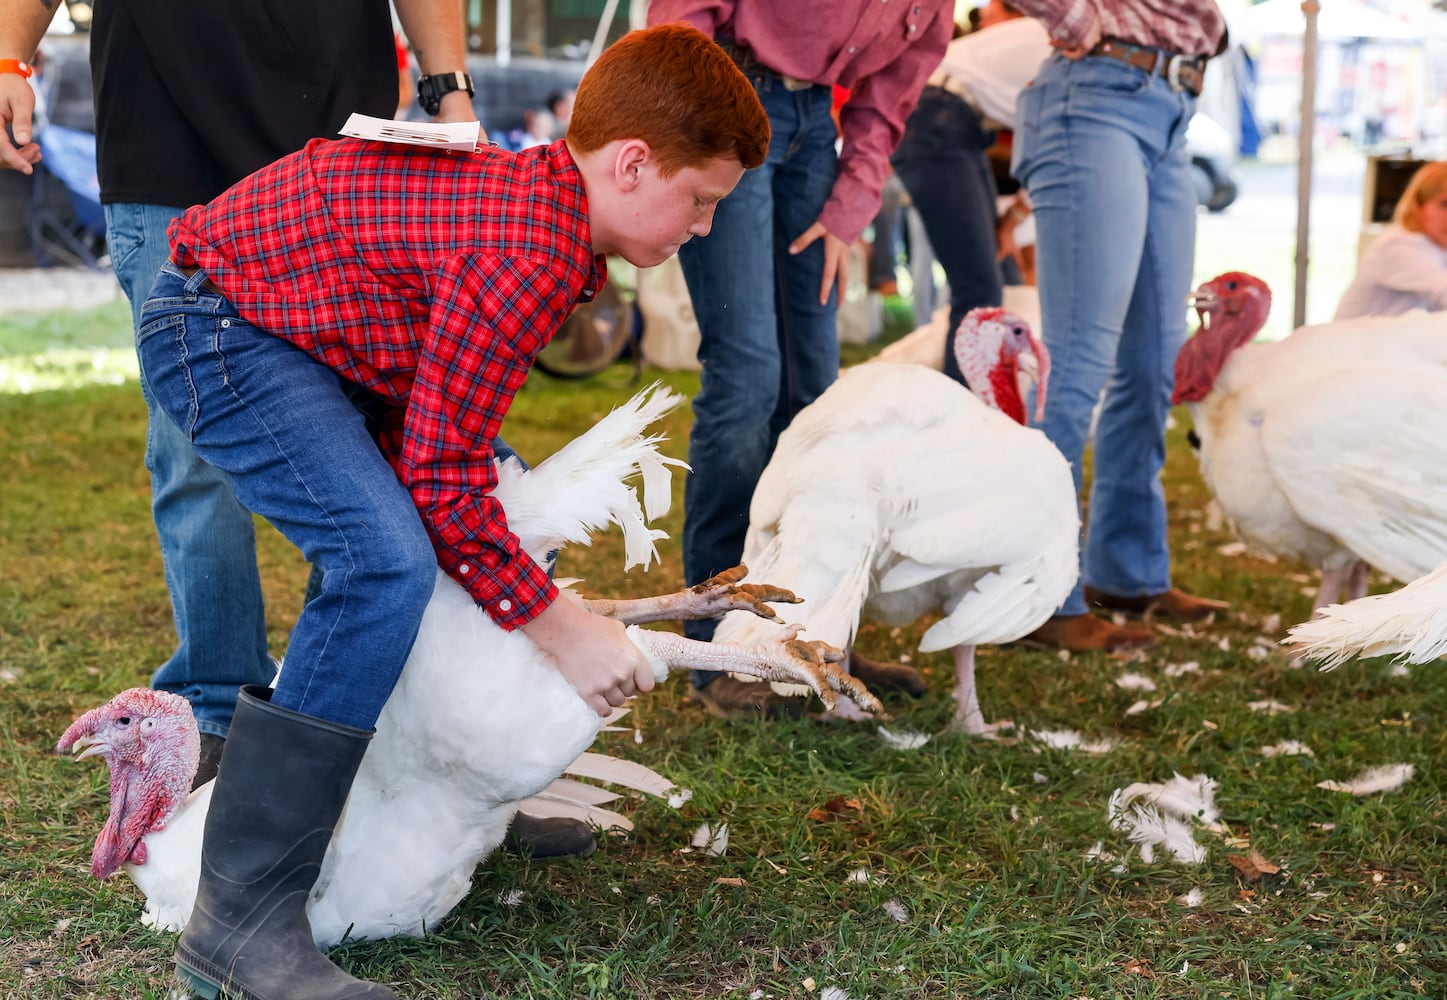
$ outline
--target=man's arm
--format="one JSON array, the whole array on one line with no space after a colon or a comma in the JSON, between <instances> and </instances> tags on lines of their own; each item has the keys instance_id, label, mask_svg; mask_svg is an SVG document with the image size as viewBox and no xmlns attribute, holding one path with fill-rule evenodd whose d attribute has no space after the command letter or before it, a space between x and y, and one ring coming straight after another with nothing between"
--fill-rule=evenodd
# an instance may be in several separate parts
<instances>
[{"instance_id":1,"label":"man's arm","mask_svg":"<svg viewBox=\"0 0 1447 1000\"><path fill-rule=\"evenodd\" d=\"M417 59L421 75L434 75L467 70L463 5L461 0L396 0L395 7L405 35ZM478 120L469 95L464 91L454 91L442 96L439 113L433 119L440 122L457 122ZM486 141L486 133L480 133L479 141Z\"/></svg>"},{"instance_id":2,"label":"man's arm","mask_svg":"<svg viewBox=\"0 0 1447 1000\"><path fill-rule=\"evenodd\" d=\"M0 141L0 166L30 174L40 158L39 147L32 140L31 133L35 96L26 77L17 72L0 72L0 126L10 126L18 148L9 141ZM17 60L26 64L32 59L61 0L0 0L0 60Z\"/></svg>"}]
</instances>

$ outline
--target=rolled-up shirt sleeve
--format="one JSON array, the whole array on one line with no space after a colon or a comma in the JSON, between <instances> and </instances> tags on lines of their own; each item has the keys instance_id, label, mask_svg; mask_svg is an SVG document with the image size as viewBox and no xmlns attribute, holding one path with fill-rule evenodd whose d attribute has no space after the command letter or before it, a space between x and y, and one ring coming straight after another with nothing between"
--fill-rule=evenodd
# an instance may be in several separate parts
<instances>
[{"instance_id":1,"label":"rolled-up shirt sleeve","mask_svg":"<svg viewBox=\"0 0 1447 1000\"><path fill-rule=\"evenodd\" d=\"M492 492L497 483L493 448L507 403L522 385L543 342L540 331L556 330L574 305L569 292L545 264L519 257L471 256L446 260L435 277L427 342L422 346L402 428L396 465L399 478L411 494L436 547L440 567L463 586L498 625L510 630L527 623L549 606L558 593L544 570L522 548Z\"/></svg>"},{"instance_id":2,"label":"rolled-up shirt sleeve","mask_svg":"<svg viewBox=\"0 0 1447 1000\"><path fill-rule=\"evenodd\" d=\"M905 121L917 103L925 82L939 65L947 49L952 29L949 4L923 30L918 41L906 47L890 65L855 82L840 112L842 143L836 180L819 218L832 235L851 243L858 238L879 212L884 183L890 169L889 160L903 134Z\"/></svg>"}]
</instances>

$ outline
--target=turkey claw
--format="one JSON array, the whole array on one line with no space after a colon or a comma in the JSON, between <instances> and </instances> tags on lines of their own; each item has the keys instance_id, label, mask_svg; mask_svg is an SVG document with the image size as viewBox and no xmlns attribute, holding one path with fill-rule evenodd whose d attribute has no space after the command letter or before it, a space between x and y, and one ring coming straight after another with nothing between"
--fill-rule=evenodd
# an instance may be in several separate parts
<instances>
[{"instance_id":1,"label":"turkey claw","mask_svg":"<svg viewBox=\"0 0 1447 1000\"><path fill-rule=\"evenodd\" d=\"M783 623L769 603L802 603L802 599L786 589L767 584L741 583L747 573L747 565L740 564L690 588L694 595L706 603L705 616L718 617L735 610L746 611L770 621Z\"/></svg>"},{"instance_id":2,"label":"turkey claw","mask_svg":"<svg viewBox=\"0 0 1447 1000\"><path fill-rule=\"evenodd\" d=\"M846 659L845 652L823 641L808 641L796 638L798 629L794 627L779 640L786 655L776 665L797 678L797 682L807 686L816 693L826 708L832 710L842 694L861 708L885 719L882 703L860 682L836 665Z\"/></svg>"}]
</instances>

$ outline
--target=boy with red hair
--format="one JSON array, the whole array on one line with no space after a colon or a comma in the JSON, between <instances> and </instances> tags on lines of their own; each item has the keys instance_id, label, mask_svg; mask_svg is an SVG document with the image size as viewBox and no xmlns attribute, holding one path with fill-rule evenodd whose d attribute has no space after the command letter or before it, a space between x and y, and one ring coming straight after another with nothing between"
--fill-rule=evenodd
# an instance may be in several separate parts
<instances>
[{"instance_id":1,"label":"boy with red hair","mask_svg":"<svg viewBox=\"0 0 1447 1000\"><path fill-rule=\"evenodd\" d=\"M162 408L193 441L199 455L229 476L242 503L279 527L323 573L322 588L298 618L277 688L242 690L208 815L197 906L178 946L178 973L194 987L231 996L392 997L390 989L351 979L315 949L303 909L372 729L409 653L440 564L504 629L523 629L601 716L653 682L651 669L618 624L560 600L545 571L522 550L494 499L493 439L536 356L578 302L590 299L606 280L605 253L652 267L710 228L715 206L768 150L769 122L747 79L712 41L691 27L672 25L631 33L607 50L581 81L567 139L516 154L489 149L468 153L356 140L318 140L240 182L208 205L194 207L171 226L172 255L144 308L137 341L143 374ZM270 765L226 769L233 753ZM359 405L379 422L375 443Z\"/></svg>"}]
</instances>

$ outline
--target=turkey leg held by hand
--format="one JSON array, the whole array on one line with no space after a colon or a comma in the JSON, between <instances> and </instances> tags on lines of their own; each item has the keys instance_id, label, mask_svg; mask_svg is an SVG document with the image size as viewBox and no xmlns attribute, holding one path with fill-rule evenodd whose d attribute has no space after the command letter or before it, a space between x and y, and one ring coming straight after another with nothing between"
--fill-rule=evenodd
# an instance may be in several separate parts
<instances>
[{"instance_id":1,"label":"turkey leg held by hand","mask_svg":"<svg viewBox=\"0 0 1447 1000\"><path fill-rule=\"evenodd\" d=\"M793 624L781 630L777 637L755 646L746 647L695 641L672 633L628 627L628 635L654 665L655 676L660 679L673 669L695 669L746 674L764 680L807 685L831 710L842 693L856 704L880 717L885 717L880 703L863 684L840 669L837 664L844 659L844 652L821 641L809 642L796 638L802 627Z\"/></svg>"}]
</instances>

